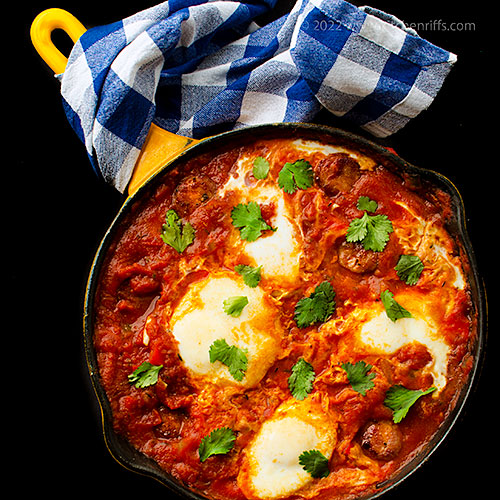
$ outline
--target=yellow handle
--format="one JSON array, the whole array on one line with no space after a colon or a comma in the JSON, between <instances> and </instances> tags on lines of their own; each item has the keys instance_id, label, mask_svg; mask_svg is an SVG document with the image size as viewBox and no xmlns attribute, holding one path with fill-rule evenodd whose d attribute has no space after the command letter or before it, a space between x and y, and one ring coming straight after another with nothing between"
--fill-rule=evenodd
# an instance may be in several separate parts
<instances>
[{"instance_id":1,"label":"yellow handle","mask_svg":"<svg viewBox=\"0 0 500 500\"><path fill-rule=\"evenodd\" d=\"M51 35L54 30L61 29L66 32L73 42L77 41L86 29L73 15L63 9L51 8L40 13L34 20L31 27L30 34L33 45L41 57L56 74L64 73L67 63L67 59L52 42ZM152 124L147 137L135 166L134 171L128 186L129 195L133 194L145 180L161 168L170 160L199 141L182 136L174 134Z\"/></svg>"},{"instance_id":2,"label":"yellow handle","mask_svg":"<svg viewBox=\"0 0 500 500\"><path fill-rule=\"evenodd\" d=\"M55 8L51 8L40 13L34 20L31 26L30 34L33 45L41 57L56 74L63 73L66 67L67 59L54 44L51 38L52 31L60 29L67 33L73 42L77 41L87 29L73 15L63 9Z\"/></svg>"},{"instance_id":3,"label":"yellow handle","mask_svg":"<svg viewBox=\"0 0 500 500\"><path fill-rule=\"evenodd\" d=\"M169 161L176 157L182 152L200 141L172 133L152 124L147 137L135 166L133 174L128 186L128 191L131 196L134 192L143 184L145 180L164 166Z\"/></svg>"}]
</instances>

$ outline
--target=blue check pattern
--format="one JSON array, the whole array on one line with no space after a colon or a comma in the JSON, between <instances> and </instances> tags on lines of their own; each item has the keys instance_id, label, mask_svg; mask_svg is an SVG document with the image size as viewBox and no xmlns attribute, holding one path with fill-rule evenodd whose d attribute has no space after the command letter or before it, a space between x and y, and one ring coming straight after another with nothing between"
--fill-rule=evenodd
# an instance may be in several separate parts
<instances>
[{"instance_id":1,"label":"blue check pattern","mask_svg":"<svg viewBox=\"0 0 500 500\"><path fill-rule=\"evenodd\" d=\"M78 41L71 52L65 72L60 76L62 100L68 120L84 144L95 171L121 192L125 190L152 122L173 133L195 138L201 138L244 126L270 122L310 122L322 108L378 137L386 137L396 132L431 104L456 59L455 55L424 40L395 17L370 7L360 8L342 0L299 0L288 14L265 26L258 26L254 19L274 7L276 0L170 0L109 25L91 28Z\"/></svg>"}]
</instances>

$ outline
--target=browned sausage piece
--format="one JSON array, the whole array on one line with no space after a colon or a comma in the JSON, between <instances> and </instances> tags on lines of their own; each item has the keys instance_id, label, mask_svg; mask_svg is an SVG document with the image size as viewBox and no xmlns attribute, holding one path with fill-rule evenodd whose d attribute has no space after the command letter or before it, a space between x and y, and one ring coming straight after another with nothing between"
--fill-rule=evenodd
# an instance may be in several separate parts
<instances>
[{"instance_id":1,"label":"browned sausage piece","mask_svg":"<svg viewBox=\"0 0 500 500\"><path fill-rule=\"evenodd\" d=\"M339 264L346 269L358 274L374 271L378 264L378 258L377 253L371 250L367 250L359 243L353 243L345 241L339 246L338 254Z\"/></svg>"},{"instance_id":2,"label":"browned sausage piece","mask_svg":"<svg viewBox=\"0 0 500 500\"><path fill-rule=\"evenodd\" d=\"M175 190L173 197L173 204L180 216L187 216L196 208L203 203L209 200L215 193L217 188L215 182L205 175L191 175L182 180Z\"/></svg>"},{"instance_id":3,"label":"browned sausage piece","mask_svg":"<svg viewBox=\"0 0 500 500\"><path fill-rule=\"evenodd\" d=\"M368 422L361 431L360 444L366 454L372 458L385 461L392 460L398 455L402 445L402 436L400 431L396 424L388 420L381 420Z\"/></svg>"},{"instance_id":4,"label":"browned sausage piece","mask_svg":"<svg viewBox=\"0 0 500 500\"><path fill-rule=\"evenodd\" d=\"M335 153L329 155L317 164L316 169L317 180L319 184L328 196L334 196L340 192L348 192L360 176L361 174L358 162L345 153Z\"/></svg>"}]
</instances>

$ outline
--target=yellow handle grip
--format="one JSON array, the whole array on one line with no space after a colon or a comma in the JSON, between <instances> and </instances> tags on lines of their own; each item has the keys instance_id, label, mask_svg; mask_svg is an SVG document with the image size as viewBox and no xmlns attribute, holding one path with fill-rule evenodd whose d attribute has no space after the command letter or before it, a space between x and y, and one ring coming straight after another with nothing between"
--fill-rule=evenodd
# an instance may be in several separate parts
<instances>
[{"instance_id":1,"label":"yellow handle grip","mask_svg":"<svg viewBox=\"0 0 500 500\"><path fill-rule=\"evenodd\" d=\"M34 20L31 26L30 33L31 39L34 46L40 56L56 74L64 73L67 63L67 57L62 54L52 41L51 35L56 29L60 29L67 33L73 42L76 42L86 30L85 26L71 14L63 9L55 8L51 8L40 13Z\"/></svg>"},{"instance_id":2,"label":"yellow handle grip","mask_svg":"<svg viewBox=\"0 0 500 500\"><path fill-rule=\"evenodd\" d=\"M129 194L133 194L147 178L163 167L166 163L174 158L187 149L200 141L172 133L152 123L147 137L135 166L133 174L128 186L128 190Z\"/></svg>"},{"instance_id":3,"label":"yellow handle grip","mask_svg":"<svg viewBox=\"0 0 500 500\"><path fill-rule=\"evenodd\" d=\"M73 15L63 9L51 8L40 13L34 20L31 27L30 34L33 45L41 57L56 74L64 73L67 63L67 59L52 42L51 35L54 30L61 29L66 32L73 42L77 41L87 29ZM169 161L191 146L200 141L174 134L152 124L145 142L135 166L128 188L129 195L133 194L145 180L161 168Z\"/></svg>"}]
</instances>

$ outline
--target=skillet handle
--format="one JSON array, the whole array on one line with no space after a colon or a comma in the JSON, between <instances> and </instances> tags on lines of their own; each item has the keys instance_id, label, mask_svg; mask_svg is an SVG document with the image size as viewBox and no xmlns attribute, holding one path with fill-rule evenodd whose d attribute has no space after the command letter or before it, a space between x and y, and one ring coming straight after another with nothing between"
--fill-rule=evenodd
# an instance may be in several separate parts
<instances>
[{"instance_id":1,"label":"skillet handle","mask_svg":"<svg viewBox=\"0 0 500 500\"><path fill-rule=\"evenodd\" d=\"M152 124L149 131L142 149L134 168L134 172L128 185L128 192L130 196L152 175L162 168L167 162L173 159L187 149L201 141L172 133Z\"/></svg>"},{"instance_id":2,"label":"skillet handle","mask_svg":"<svg viewBox=\"0 0 500 500\"><path fill-rule=\"evenodd\" d=\"M56 74L64 73L67 63L67 59L54 44L51 38L52 32L57 29L62 29L71 39L75 43L86 30L85 26L69 12L58 8L50 8L40 13L34 20L31 26L30 33L32 43L40 56ZM169 161L191 146L200 141L174 134L152 124L147 137L137 161L127 189L131 196L145 180L161 168Z\"/></svg>"},{"instance_id":3,"label":"skillet handle","mask_svg":"<svg viewBox=\"0 0 500 500\"><path fill-rule=\"evenodd\" d=\"M64 72L67 62L67 57L62 54L52 41L51 35L56 29L60 29L67 33L71 40L75 43L87 29L71 14L63 9L55 8L51 8L40 13L34 20L31 26L30 33L32 43L40 56L56 74L60 74Z\"/></svg>"}]
</instances>

